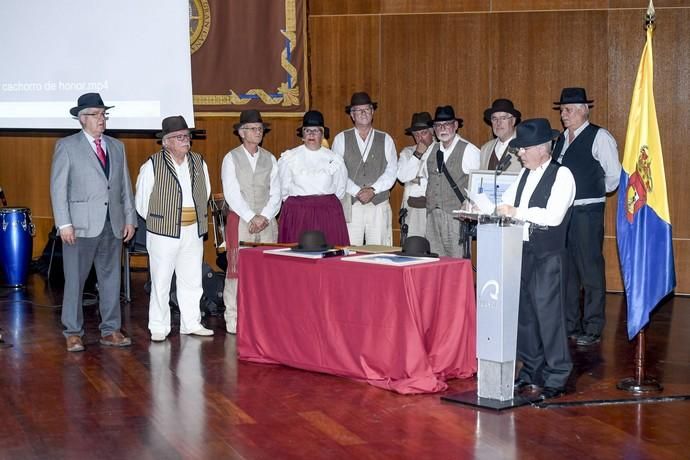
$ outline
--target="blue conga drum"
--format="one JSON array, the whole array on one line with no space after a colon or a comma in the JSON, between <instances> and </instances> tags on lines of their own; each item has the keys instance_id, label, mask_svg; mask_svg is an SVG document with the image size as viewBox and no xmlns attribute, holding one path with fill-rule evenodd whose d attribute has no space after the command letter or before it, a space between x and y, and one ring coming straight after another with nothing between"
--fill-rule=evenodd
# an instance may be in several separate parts
<instances>
[{"instance_id":1,"label":"blue conga drum","mask_svg":"<svg viewBox=\"0 0 690 460\"><path fill-rule=\"evenodd\" d=\"M27 208L13 208L0 208L0 265L4 274L3 284L7 286L18 287L25 285L32 254L34 228L31 218L31 211Z\"/></svg>"}]
</instances>

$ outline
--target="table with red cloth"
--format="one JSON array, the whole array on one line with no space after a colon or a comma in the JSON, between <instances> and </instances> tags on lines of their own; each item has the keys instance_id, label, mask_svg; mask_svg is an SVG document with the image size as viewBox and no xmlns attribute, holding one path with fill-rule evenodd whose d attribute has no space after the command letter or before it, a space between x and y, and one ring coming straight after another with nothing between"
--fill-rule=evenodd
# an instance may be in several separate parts
<instances>
[{"instance_id":1,"label":"table with red cloth","mask_svg":"<svg viewBox=\"0 0 690 460\"><path fill-rule=\"evenodd\" d=\"M429 263L407 266L391 266L344 261L340 258L308 259L264 253L264 248L241 249L239 263L238 324L237 343L239 359L253 362L278 364L366 381L371 385L404 394L437 392L447 389L446 379L469 377L476 373L476 314L472 270L470 260L445 258Z\"/></svg>"}]
</instances>

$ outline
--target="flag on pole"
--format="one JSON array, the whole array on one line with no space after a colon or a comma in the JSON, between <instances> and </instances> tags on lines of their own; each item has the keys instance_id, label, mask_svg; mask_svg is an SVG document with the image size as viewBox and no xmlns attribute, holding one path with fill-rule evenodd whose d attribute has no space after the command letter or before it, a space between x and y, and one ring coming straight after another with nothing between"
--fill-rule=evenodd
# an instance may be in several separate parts
<instances>
[{"instance_id":1,"label":"flag on pole","mask_svg":"<svg viewBox=\"0 0 690 460\"><path fill-rule=\"evenodd\" d=\"M627 301L628 336L631 341L649 321L649 315L659 302L675 288L676 283L672 242L672 230L668 205L664 166L653 92L653 55L652 48L653 26L649 26L634 88L628 123L619 192L617 216L617 240L622 274Z\"/></svg>"}]
</instances>

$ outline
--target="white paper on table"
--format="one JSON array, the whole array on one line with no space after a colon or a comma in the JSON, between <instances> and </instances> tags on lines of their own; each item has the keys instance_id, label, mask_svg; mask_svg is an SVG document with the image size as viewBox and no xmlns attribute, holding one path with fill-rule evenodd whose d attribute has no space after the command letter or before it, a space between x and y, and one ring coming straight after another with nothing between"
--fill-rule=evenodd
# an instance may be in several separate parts
<instances>
[{"instance_id":1,"label":"white paper on table","mask_svg":"<svg viewBox=\"0 0 690 460\"><path fill-rule=\"evenodd\" d=\"M465 191L469 197L470 201L479 209L480 213L485 214L492 214L494 210L494 205L490 198L484 193L475 193L466 189Z\"/></svg>"}]
</instances>

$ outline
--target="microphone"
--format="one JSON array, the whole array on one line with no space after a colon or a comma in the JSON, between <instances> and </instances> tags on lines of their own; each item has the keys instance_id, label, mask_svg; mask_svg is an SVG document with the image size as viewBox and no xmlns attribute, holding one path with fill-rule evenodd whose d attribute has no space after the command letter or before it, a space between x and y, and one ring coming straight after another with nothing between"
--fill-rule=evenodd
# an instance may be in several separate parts
<instances>
[{"instance_id":1,"label":"microphone","mask_svg":"<svg viewBox=\"0 0 690 460\"><path fill-rule=\"evenodd\" d=\"M7 207L8 205L5 195L4 191L1 186L0 189L0 201L2 202L2 206Z\"/></svg>"},{"instance_id":2,"label":"microphone","mask_svg":"<svg viewBox=\"0 0 690 460\"><path fill-rule=\"evenodd\" d=\"M495 170L494 179L494 215L496 215L496 207L498 206L497 199L497 177L508 168L511 162L511 150L506 150L506 151L497 165Z\"/></svg>"}]
</instances>

